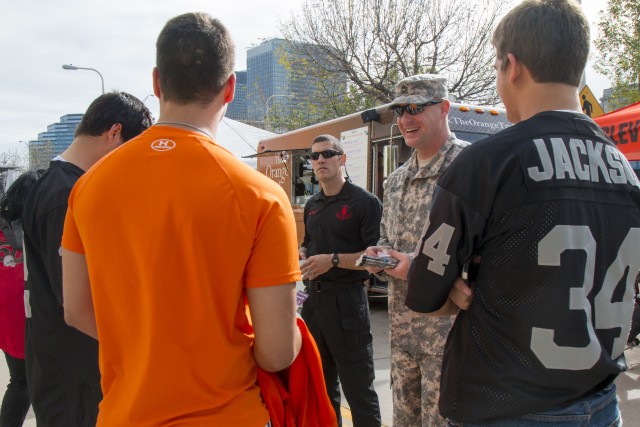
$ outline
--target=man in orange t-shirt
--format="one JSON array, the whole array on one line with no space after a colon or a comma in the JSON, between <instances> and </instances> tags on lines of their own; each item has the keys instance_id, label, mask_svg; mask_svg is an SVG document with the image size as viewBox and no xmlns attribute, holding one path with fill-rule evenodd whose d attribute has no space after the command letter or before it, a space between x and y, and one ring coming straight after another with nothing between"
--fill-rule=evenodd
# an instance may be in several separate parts
<instances>
[{"instance_id":1,"label":"man in orange t-shirt","mask_svg":"<svg viewBox=\"0 0 640 427\"><path fill-rule=\"evenodd\" d=\"M204 13L180 15L167 23L157 41L157 65L153 73L154 92L160 101L160 117L155 126L99 162L81 178L71 193L62 244L64 305L66 322L99 340L103 395L97 426L201 426L205 425L264 426L270 421L256 385L256 366L275 372L289 366L300 349L300 335L295 322L295 281L299 279L295 225L289 203L280 186L248 167L212 140L228 103L232 101L235 85L233 44L224 25ZM256 335L249 332L252 323Z\"/></svg>"}]
</instances>

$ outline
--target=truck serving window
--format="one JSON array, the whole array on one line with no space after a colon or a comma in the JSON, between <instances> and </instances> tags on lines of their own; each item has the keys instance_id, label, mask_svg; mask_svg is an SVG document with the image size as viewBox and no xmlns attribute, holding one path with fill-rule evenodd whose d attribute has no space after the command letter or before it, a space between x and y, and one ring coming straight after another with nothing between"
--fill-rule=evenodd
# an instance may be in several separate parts
<instances>
[{"instance_id":1,"label":"truck serving window","mask_svg":"<svg viewBox=\"0 0 640 427\"><path fill-rule=\"evenodd\" d=\"M312 195L319 191L318 182L313 172L309 155L295 155L292 160L293 165L292 172L292 203L300 205L304 205L311 195Z\"/></svg>"}]
</instances>

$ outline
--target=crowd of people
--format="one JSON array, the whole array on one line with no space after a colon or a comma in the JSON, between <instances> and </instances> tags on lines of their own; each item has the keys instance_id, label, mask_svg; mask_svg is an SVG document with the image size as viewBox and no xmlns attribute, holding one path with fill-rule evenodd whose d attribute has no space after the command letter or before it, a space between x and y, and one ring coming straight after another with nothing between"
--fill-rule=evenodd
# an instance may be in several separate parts
<instances>
[{"instance_id":1,"label":"crowd of people","mask_svg":"<svg viewBox=\"0 0 640 427\"><path fill-rule=\"evenodd\" d=\"M366 283L371 274L389 282L389 301L393 422L395 426L621 426L614 379L625 369L624 346L636 338L631 328L640 258L640 184L628 162L596 124L582 112L577 90L589 51L589 25L574 0L524 0L501 20L493 34L497 88L513 126L472 145L457 139L448 126L449 101L445 77L423 73L399 80L391 106L411 157L384 181L384 202L342 176L347 157L337 137L321 134L311 141L311 165L322 188L304 206L304 239L299 247L289 199L278 184L244 164L215 142L218 125L235 94L234 43L222 22L204 13L188 13L169 20L159 35L151 84L161 106L157 123L141 101L123 91L101 95L89 106L69 148L52 161L48 170L20 175L0 201L0 343L11 375L0 413L0 427L21 426L31 404L39 427L148 426L278 426L282 425L341 426L341 387L357 427L381 426L380 404L374 385L373 351ZM399 264L384 269L359 265L361 255L395 257ZM296 282L305 279L301 315L306 327L296 317Z\"/></svg>"}]
</instances>

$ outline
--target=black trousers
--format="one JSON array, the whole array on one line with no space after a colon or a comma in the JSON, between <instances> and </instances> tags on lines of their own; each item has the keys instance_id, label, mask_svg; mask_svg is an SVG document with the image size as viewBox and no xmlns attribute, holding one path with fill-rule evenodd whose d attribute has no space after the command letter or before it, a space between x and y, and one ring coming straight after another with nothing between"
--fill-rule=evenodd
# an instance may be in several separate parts
<instances>
[{"instance_id":1,"label":"black trousers","mask_svg":"<svg viewBox=\"0 0 640 427\"><path fill-rule=\"evenodd\" d=\"M631 327L627 342L632 343L635 338L640 334L640 305L636 304L633 311Z\"/></svg>"},{"instance_id":2,"label":"black trousers","mask_svg":"<svg viewBox=\"0 0 640 427\"><path fill-rule=\"evenodd\" d=\"M12 356L5 352L5 357L9 372L10 378L9 383L5 392L0 411L0 427L22 427L30 406L30 402L28 394L26 377L25 360L12 357Z\"/></svg>"},{"instance_id":3,"label":"black trousers","mask_svg":"<svg viewBox=\"0 0 640 427\"><path fill-rule=\"evenodd\" d=\"M316 291L308 290L309 296L303 305L301 314L316 342L321 357L327 391L337 416L339 426L343 425L340 410L340 382L351 411L354 427L380 427L381 421L378 397L373 386L375 375L373 360L373 349L368 302L365 289L362 283L345 289Z\"/></svg>"}]
</instances>

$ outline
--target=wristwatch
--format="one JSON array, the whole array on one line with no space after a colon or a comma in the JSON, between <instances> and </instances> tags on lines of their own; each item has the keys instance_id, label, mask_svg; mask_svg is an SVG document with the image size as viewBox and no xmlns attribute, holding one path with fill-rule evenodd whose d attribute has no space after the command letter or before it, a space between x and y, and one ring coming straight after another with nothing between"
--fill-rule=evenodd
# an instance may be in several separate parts
<instances>
[{"instance_id":1,"label":"wristwatch","mask_svg":"<svg viewBox=\"0 0 640 427\"><path fill-rule=\"evenodd\" d=\"M332 261L333 267L338 267L339 263L339 258L338 253L334 253L333 256Z\"/></svg>"}]
</instances>

